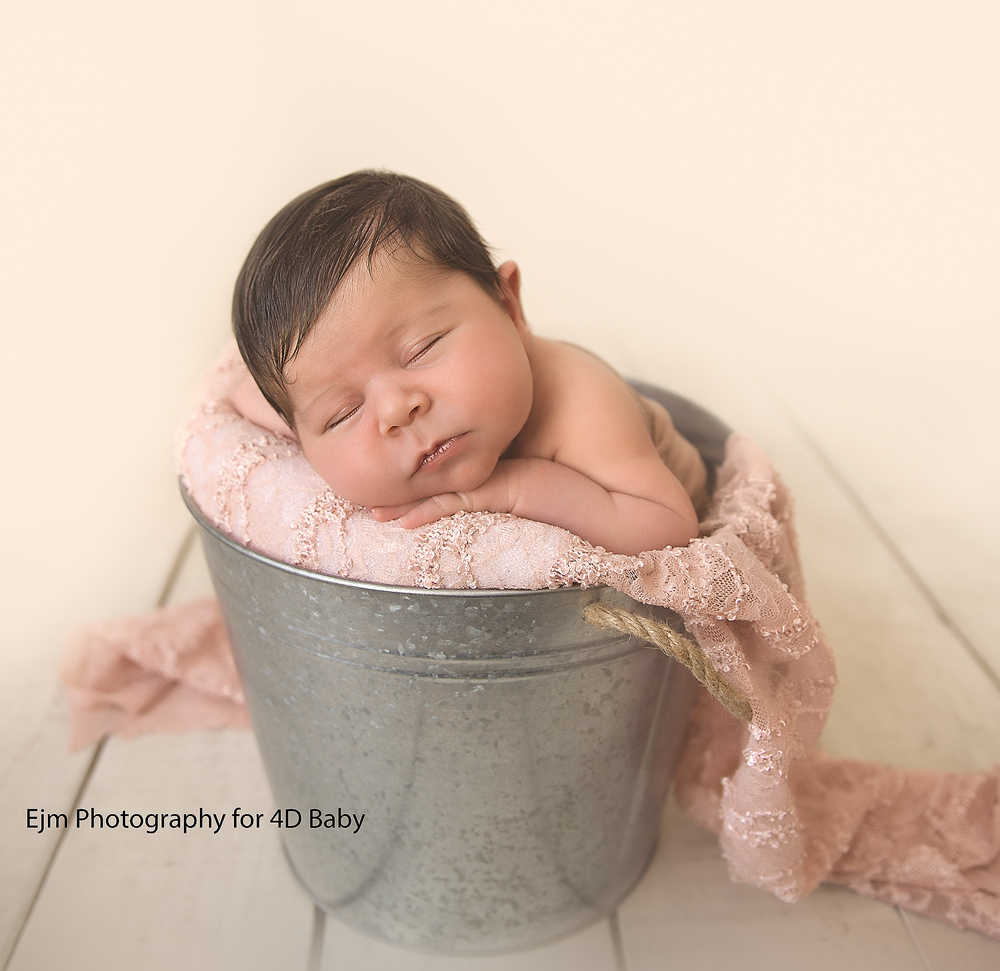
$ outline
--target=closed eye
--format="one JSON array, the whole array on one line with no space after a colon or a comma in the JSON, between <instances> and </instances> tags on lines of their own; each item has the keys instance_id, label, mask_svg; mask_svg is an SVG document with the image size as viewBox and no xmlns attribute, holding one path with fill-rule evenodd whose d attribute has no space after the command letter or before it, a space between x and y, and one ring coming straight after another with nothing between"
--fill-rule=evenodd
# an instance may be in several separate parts
<instances>
[{"instance_id":1,"label":"closed eye","mask_svg":"<svg viewBox=\"0 0 1000 971\"><path fill-rule=\"evenodd\" d=\"M329 430L341 424L350 418L360 410L360 406L357 406L348 412L334 419L326 426L326 430Z\"/></svg>"},{"instance_id":2,"label":"closed eye","mask_svg":"<svg viewBox=\"0 0 1000 971\"><path fill-rule=\"evenodd\" d=\"M433 347L445 336L442 334L434 338L425 346L414 355L407 363L412 364L417 362Z\"/></svg>"}]
</instances>

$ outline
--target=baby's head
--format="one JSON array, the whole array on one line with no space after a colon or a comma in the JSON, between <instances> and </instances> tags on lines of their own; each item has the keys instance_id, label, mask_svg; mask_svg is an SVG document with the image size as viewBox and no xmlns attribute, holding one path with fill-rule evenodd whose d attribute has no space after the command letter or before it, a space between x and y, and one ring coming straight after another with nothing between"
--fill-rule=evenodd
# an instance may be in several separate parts
<instances>
[{"instance_id":1,"label":"baby's head","mask_svg":"<svg viewBox=\"0 0 1000 971\"><path fill-rule=\"evenodd\" d=\"M233 304L233 327L242 357L265 397L291 426L295 425L284 372L343 280L358 263L371 271L377 258L400 251L431 265L468 274L487 293L499 296L500 282L490 252L465 210L440 190L414 179L390 172L360 171L319 186L297 197L271 219L252 247L236 282Z\"/></svg>"},{"instance_id":2,"label":"baby's head","mask_svg":"<svg viewBox=\"0 0 1000 971\"><path fill-rule=\"evenodd\" d=\"M365 505L399 505L440 493L471 489L484 482L527 419L532 400L532 381L516 266L510 262L496 269L486 246L464 209L438 189L394 173L363 171L323 185L296 198L269 222L252 248L237 281L233 305L234 330L245 364L266 398L296 432L306 458L340 496Z\"/></svg>"}]
</instances>

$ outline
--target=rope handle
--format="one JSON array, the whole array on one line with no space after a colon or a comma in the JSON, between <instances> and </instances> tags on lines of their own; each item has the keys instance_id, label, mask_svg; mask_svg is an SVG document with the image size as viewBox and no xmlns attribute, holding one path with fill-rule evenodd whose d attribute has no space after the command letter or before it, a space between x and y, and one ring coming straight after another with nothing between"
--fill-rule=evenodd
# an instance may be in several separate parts
<instances>
[{"instance_id":1,"label":"rope handle","mask_svg":"<svg viewBox=\"0 0 1000 971\"><path fill-rule=\"evenodd\" d=\"M752 708L748 699L743 693L726 682L715 669L704 651L691 640L675 631L669 625L596 601L585 608L583 618L589 625L601 629L613 629L649 642L688 668L699 682L739 720L749 722L752 718Z\"/></svg>"}]
</instances>

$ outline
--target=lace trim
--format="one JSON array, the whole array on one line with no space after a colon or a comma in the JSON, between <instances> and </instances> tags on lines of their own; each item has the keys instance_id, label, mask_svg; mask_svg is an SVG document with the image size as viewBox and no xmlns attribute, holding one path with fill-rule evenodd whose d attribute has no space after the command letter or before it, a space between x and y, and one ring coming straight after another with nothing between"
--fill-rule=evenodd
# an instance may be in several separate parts
<instances>
[{"instance_id":1,"label":"lace trim","mask_svg":"<svg viewBox=\"0 0 1000 971\"><path fill-rule=\"evenodd\" d=\"M318 533L321 527L333 524L335 531L341 564L337 572L340 577L350 577L354 565L348 551L347 524L350 517L362 509L328 490L312 500L292 524L291 529L294 539L292 564L308 569L315 569L319 566L318 543Z\"/></svg>"},{"instance_id":2,"label":"lace trim","mask_svg":"<svg viewBox=\"0 0 1000 971\"><path fill-rule=\"evenodd\" d=\"M234 536L232 512L238 508L242 510L244 524L250 511L250 502L247 489L247 484L251 474L262 462L283 458L289 458L299 454L299 448L282 437L266 432L247 441L240 442L224 464L219 474L217 487L214 497L218 528ZM250 535L243 525L241 539L247 545L250 541Z\"/></svg>"}]
</instances>

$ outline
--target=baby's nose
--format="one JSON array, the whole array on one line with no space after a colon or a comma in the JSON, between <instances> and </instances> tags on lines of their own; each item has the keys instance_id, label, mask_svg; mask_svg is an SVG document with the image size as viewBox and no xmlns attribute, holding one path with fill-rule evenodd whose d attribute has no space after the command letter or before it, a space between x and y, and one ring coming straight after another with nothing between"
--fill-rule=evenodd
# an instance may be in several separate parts
<instances>
[{"instance_id":1,"label":"baby's nose","mask_svg":"<svg viewBox=\"0 0 1000 971\"><path fill-rule=\"evenodd\" d=\"M430 403L429 396L416 389L406 389L386 395L383 401L383 406L380 410L380 427L383 434L389 434L396 429L407 427L428 410Z\"/></svg>"}]
</instances>

